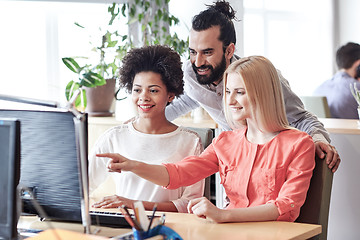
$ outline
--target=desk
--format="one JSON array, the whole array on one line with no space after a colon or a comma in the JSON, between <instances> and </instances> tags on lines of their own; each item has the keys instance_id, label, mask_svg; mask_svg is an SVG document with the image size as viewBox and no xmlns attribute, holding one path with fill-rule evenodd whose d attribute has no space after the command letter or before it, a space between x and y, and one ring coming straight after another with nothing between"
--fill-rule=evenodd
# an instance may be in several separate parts
<instances>
[{"instance_id":1,"label":"desk","mask_svg":"<svg viewBox=\"0 0 360 240\"><path fill-rule=\"evenodd\" d=\"M360 129L359 120L348 119L344 119L324 118L320 118L318 119L322 122L329 133L334 133L358 135L360 134Z\"/></svg>"},{"instance_id":2,"label":"desk","mask_svg":"<svg viewBox=\"0 0 360 240\"><path fill-rule=\"evenodd\" d=\"M173 229L185 240L220 240L254 239L271 240L294 239L306 239L321 233L321 226L317 225L297 223L281 222L271 221L273 222L260 222L236 223L216 224L203 219L199 218L192 214L180 213L166 213L166 221L165 225ZM19 223L19 227L24 227L42 229L48 229L44 222L40 222L34 217L25 217L21 216ZM118 229L101 227L100 235L109 237L125 233L130 231L130 229ZM80 224L68 223L62 223L52 222L55 227L80 232L82 231L82 227Z\"/></svg>"},{"instance_id":3,"label":"desk","mask_svg":"<svg viewBox=\"0 0 360 240\"><path fill-rule=\"evenodd\" d=\"M358 185L360 181L360 127L358 124L358 120L340 119L318 119L325 124L324 125L330 134L331 144L336 147L342 160L338 169L334 174L330 204L328 228L328 240L347 239L359 239L360 233L360 209L359 205L360 201L360 193Z\"/></svg>"}]
</instances>

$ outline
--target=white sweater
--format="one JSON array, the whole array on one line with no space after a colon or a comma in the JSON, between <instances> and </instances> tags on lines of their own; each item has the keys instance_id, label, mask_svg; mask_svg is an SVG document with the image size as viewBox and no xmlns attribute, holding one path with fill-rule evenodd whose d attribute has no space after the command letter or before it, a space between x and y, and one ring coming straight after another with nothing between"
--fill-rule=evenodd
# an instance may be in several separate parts
<instances>
[{"instance_id":1,"label":"white sweater","mask_svg":"<svg viewBox=\"0 0 360 240\"><path fill-rule=\"evenodd\" d=\"M158 202L172 201L179 212L186 212L189 200L203 196L204 186L204 180L190 186L172 190L165 189L146 180L130 172L114 173L107 172L107 164L110 159L104 158L97 158L94 154L101 153L118 153L129 159L152 164L173 163L177 162L190 155L198 155L202 152L203 148L200 137L194 132L182 127L178 127L175 131L165 134L144 134L134 129L132 123L126 124L111 128L107 131L98 139L89 156L89 171L90 193L94 191L100 184L106 180L108 176L112 177L115 183L116 189L116 195L135 200Z\"/></svg>"}]
</instances>

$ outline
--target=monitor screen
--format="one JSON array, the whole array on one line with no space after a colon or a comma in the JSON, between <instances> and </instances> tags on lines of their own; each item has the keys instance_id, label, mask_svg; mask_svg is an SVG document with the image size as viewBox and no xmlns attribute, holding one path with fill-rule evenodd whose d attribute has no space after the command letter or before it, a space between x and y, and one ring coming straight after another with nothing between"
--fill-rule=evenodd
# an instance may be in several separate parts
<instances>
[{"instance_id":1,"label":"monitor screen","mask_svg":"<svg viewBox=\"0 0 360 240\"><path fill-rule=\"evenodd\" d=\"M19 181L20 167L20 121L13 119L8 119L0 118L0 194L0 239L16 239L17 235L16 227L18 218L17 213L17 204L16 189Z\"/></svg>"},{"instance_id":2,"label":"monitor screen","mask_svg":"<svg viewBox=\"0 0 360 240\"><path fill-rule=\"evenodd\" d=\"M81 123L86 131L82 132L83 136L79 136L75 122L76 118L72 112L57 109L48 111L32 110L18 110L0 109L0 117L10 117L19 119L21 122L21 163L20 186L28 188L33 194L30 194L26 189L22 191L21 196L23 204L23 213L30 213L39 214L32 198L35 198L46 214L48 218L56 220L75 221L81 221L81 203L82 191L80 187L79 155L77 138L82 137L86 142L86 156L87 154L87 116L85 115L85 121Z\"/></svg>"}]
</instances>

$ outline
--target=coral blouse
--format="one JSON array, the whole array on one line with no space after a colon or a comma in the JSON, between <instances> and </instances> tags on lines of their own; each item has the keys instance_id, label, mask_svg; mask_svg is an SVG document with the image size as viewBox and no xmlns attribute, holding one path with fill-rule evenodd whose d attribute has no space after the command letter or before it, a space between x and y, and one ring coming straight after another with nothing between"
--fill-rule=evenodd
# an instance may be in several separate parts
<instances>
[{"instance_id":1,"label":"coral blouse","mask_svg":"<svg viewBox=\"0 0 360 240\"><path fill-rule=\"evenodd\" d=\"M177 163L164 165L169 173L170 179L167 189L175 189L181 186L185 186L190 185L217 172L220 172L221 184L223 185L230 202L226 209L251 207L273 202L277 207L280 215L277 220L286 221L295 221L305 200L315 162L315 147L312 138L307 134L295 129L291 129L282 131L270 141L264 144L255 144L248 141L245 135L247 128L239 130L222 132L200 156L190 156Z\"/></svg>"}]
</instances>

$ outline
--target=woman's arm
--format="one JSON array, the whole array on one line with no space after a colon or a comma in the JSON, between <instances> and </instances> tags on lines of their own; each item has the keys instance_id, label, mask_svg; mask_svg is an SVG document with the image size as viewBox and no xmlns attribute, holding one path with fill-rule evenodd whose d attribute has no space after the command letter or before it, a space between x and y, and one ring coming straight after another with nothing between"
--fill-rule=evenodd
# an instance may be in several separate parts
<instances>
[{"instance_id":1,"label":"woman's arm","mask_svg":"<svg viewBox=\"0 0 360 240\"><path fill-rule=\"evenodd\" d=\"M102 154L97 154L96 157L104 157L111 158L110 163L109 161L108 167L109 171L117 172L121 173L121 171L130 171L141 177L158 185L163 186L167 186L169 183L169 175L165 167L161 165L153 165L133 160L128 159L119 154L113 153L106 153Z\"/></svg>"},{"instance_id":2,"label":"woman's arm","mask_svg":"<svg viewBox=\"0 0 360 240\"><path fill-rule=\"evenodd\" d=\"M102 154L97 154L96 157L102 157L111 158L111 159L108 165L108 170L121 173L121 171L130 171L141 177L154 183L163 186L167 186L169 183L169 175L167 169L162 165L153 165L128 159L124 157L119 154L109 153ZM160 211L182 212L186 212L186 206L189 200L195 198L203 196L204 185L204 181L202 180L192 185L187 187L186 187L181 198L173 201L161 202L157 202L157 209ZM118 207L124 204L131 208L132 204L135 200L128 199L118 196L114 195L105 198L101 201L93 205L93 207L112 208ZM155 202L147 202L143 201L144 206L146 210L152 210Z\"/></svg>"},{"instance_id":3,"label":"woman's arm","mask_svg":"<svg viewBox=\"0 0 360 240\"><path fill-rule=\"evenodd\" d=\"M189 202L188 209L189 212L201 217L209 219L218 223L229 222L239 222L262 221L272 221L276 220L279 216L278 207L273 203L268 203L258 206L246 208L226 209L220 209L215 206L207 199L204 197L202 198L194 199Z\"/></svg>"}]
</instances>

